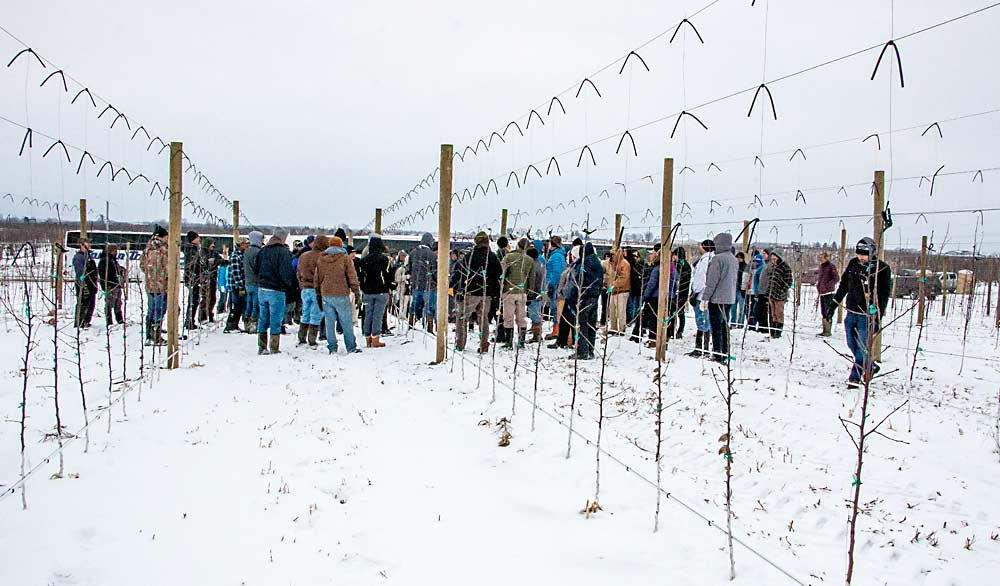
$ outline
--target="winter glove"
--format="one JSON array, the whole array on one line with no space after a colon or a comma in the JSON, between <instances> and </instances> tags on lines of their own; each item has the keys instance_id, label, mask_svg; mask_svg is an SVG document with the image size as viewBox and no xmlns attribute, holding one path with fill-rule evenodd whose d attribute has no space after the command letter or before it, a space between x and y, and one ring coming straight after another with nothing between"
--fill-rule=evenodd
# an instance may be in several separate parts
<instances>
[{"instance_id":1,"label":"winter glove","mask_svg":"<svg viewBox=\"0 0 1000 586\"><path fill-rule=\"evenodd\" d=\"M709 302L704 300L700 302L700 308L702 312L707 312L709 307Z\"/></svg>"},{"instance_id":2,"label":"winter glove","mask_svg":"<svg viewBox=\"0 0 1000 586\"><path fill-rule=\"evenodd\" d=\"M449 288L448 293L449 296L453 296L455 295L454 288Z\"/></svg>"},{"instance_id":3,"label":"winter glove","mask_svg":"<svg viewBox=\"0 0 1000 586\"><path fill-rule=\"evenodd\" d=\"M246 291L242 289L241 289L236 292L239 297L245 297L246 295Z\"/></svg>"}]
</instances>

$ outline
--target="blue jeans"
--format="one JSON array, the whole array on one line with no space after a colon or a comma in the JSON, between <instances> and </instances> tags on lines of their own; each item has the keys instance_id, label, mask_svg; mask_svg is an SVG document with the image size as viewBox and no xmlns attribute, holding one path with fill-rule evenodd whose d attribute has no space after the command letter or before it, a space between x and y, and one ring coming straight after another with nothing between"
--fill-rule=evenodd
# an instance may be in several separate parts
<instances>
[{"instance_id":1,"label":"blue jeans","mask_svg":"<svg viewBox=\"0 0 1000 586\"><path fill-rule=\"evenodd\" d=\"M849 381L856 382L861 382L868 354L868 318L864 315L847 311L844 320L844 326L847 339L847 344L854 358L849 377Z\"/></svg>"},{"instance_id":2,"label":"blue jeans","mask_svg":"<svg viewBox=\"0 0 1000 586\"><path fill-rule=\"evenodd\" d=\"M319 307L316 291L315 289L302 289L301 294L301 300L302 304L301 311L301 324L318 326L323 316L323 312Z\"/></svg>"},{"instance_id":3,"label":"blue jeans","mask_svg":"<svg viewBox=\"0 0 1000 586\"><path fill-rule=\"evenodd\" d=\"M527 310L530 321L532 325L541 324L542 322L542 297L537 297L536 299L527 303Z\"/></svg>"},{"instance_id":4,"label":"blue jeans","mask_svg":"<svg viewBox=\"0 0 1000 586\"><path fill-rule=\"evenodd\" d=\"M347 352L352 353L356 348L356 342L354 333L351 303L349 296L323 296L324 311L328 350L332 353L337 352L337 325L342 329Z\"/></svg>"},{"instance_id":5,"label":"blue jeans","mask_svg":"<svg viewBox=\"0 0 1000 586\"><path fill-rule=\"evenodd\" d=\"M147 327L152 327L153 325L162 323L167 307L167 293L147 293L148 306L146 320Z\"/></svg>"},{"instance_id":6,"label":"blue jeans","mask_svg":"<svg viewBox=\"0 0 1000 586\"><path fill-rule=\"evenodd\" d=\"M275 291L263 288L259 288L257 292L259 309L258 310L259 319L257 327L257 334L266 334L270 328L270 335L280 335L285 313L286 295L284 292Z\"/></svg>"},{"instance_id":7,"label":"blue jeans","mask_svg":"<svg viewBox=\"0 0 1000 586\"><path fill-rule=\"evenodd\" d=\"M745 304L745 292L737 290L735 303L730 306L729 319L730 324L742 325L744 324Z\"/></svg>"},{"instance_id":8,"label":"blue jeans","mask_svg":"<svg viewBox=\"0 0 1000 586\"><path fill-rule=\"evenodd\" d=\"M363 335L368 336L380 336L382 332L383 317L385 312L388 301L388 293L382 293L380 294L363 294L362 298L365 312L362 328Z\"/></svg>"},{"instance_id":9,"label":"blue jeans","mask_svg":"<svg viewBox=\"0 0 1000 586\"><path fill-rule=\"evenodd\" d=\"M711 329L710 324L709 316L707 311L702 311L700 307L700 301L696 301L693 305L695 315L697 331L702 332L710 332Z\"/></svg>"},{"instance_id":10,"label":"blue jeans","mask_svg":"<svg viewBox=\"0 0 1000 586\"><path fill-rule=\"evenodd\" d=\"M436 314L436 290L413 290L410 308L410 314L419 317L423 316L432 317Z\"/></svg>"},{"instance_id":11,"label":"blue jeans","mask_svg":"<svg viewBox=\"0 0 1000 586\"><path fill-rule=\"evenodd\" d=\"M259 308L258 285L246 285L246 318L252 320L257 320L259 313Z\"/></svg>"},{"instance_id":12,"label":"blue jeans","mask_svg":"<svg viewBox=\"0 0 1000 586\"><path fill-rule=\"evenodd\" d=\"M631 324L635 321L641 306L640 295L633 295L630 293L628 297L626 308L626 318L627 324Z\"/></svg>"}]
</instances>

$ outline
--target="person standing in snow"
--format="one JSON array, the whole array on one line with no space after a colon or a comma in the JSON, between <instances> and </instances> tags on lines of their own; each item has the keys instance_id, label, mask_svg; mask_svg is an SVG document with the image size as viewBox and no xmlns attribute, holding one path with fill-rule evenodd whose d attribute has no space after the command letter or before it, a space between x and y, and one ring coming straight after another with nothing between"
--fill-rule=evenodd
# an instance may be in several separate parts
<instances>
[{"instance_id":1,"label":"person standing in snow","mask_svg":"<svg viewBox=\"0 0 1000 586\"><path fill-rule=\"evenodd\" d=\"M657 324L660 267L659 258L659 252L655 249L648 254L647 268L641 277L645 283L640 300L640 313L635 320L630 341L639 343L644 336L655 343ZM669 285L672 291L676 284L676 275L671 272ZM671 294L667 294L669 299Z\"/></svg>"},{"instance_id":2,"label":"person standing in snow","mask_svg":"<svg viewBox=\"0 0 1000 586\"><path fill-rule=\"evenodd\" d=\"M296 266L302 306L301 322L298 332L298 343L313 346L318 346L319 327L323 316L323 310L315 286L316 269L320 258L328 246L328 238L321 234L311 240L307 239L309 248L300 254Z\"/></svg>"},{"instance_id":3,"label":"person standing in snow","mask_svg":"<svg viewBox=\"0 0 1000 586\"><path fill-rule=\"evenodd\" d=\"M409 265L410 283L412 294L409 317L411 327L419 319L424 319L426 331L433 334L436 308L436 288L437 256L432 249L434 238L430 233L424 233L421 238L421 243L409 254Z\"/></svg>"},{"instance_id":4,"label":"person standing in snow","mask_svg":"<svg viewBox=\"0 0 1000 586\"><path fill-rule=\"evenodd\" d=\"M503 288L502 295L503 325L506 332L503 342L503 347L509 349L513 347L513 336L515 321L518 329L518 347L523 348L525 342L527 323L527 294L528 288L534 286L535 276L535 262L526 254L529 243L528 238L522 238L518 241L516 250L507 254L501 262L503 270Z\"/></svg>"},{"instance_id":5,"label":"person standing in snow","mask_svg":"<svg viewBox=\"0 0 1000 586\"><path fill-rule=\"evenodd\" d=\"M532 337L528 343L542 343L542 311L546 289L546 263L540 256L537 248L533 246L528 249L527 254L535 262L534 279L534 285L527 290L527 303L528 313L531 324Z\"/></svg>"},{"instance_id":6,"label":"person standing in snow","mask_svg":"<svg viewBox=\"0 0 1000 586\"><path fill-rule=\"evenodd\" d=\"M394 277L382 238L374 234L369 240L367 247L367 253L360 261L361 272L360 285L364 307L364 320L362 326L362 333L366 336L367 347L380 348L386 345L379 340L382 334L383 319L385 315L390 291L395 287Z\"/></svg>"},{"instance_id":7,"label":"person standing in snow","mask_svg":"<svg viewBox=\"0 0 1000 586\"><path fill-rule=\"evenodd\" d=\"M168 271L168 245L165 239L169 234L162 226L154 225L153 236L148 242L140 262L140 267L144 275L144 283L147 295L146 334L146 342L153 345L159 345L163 343L161 325L167 309Z\"/></svg>"},{"instance_id":8,"label":"person standing in snow","mask_svg":"<svg viewBox=\"0 0 1000 586\"><path fill-rule=\"evenodd\" d=\"M120 265L117 258L118 252L117 246L109 243L100 254L97 270L100 286L104 293L104 305L106 324L109 328L117 320L118 325L125 323L122 311L122 282L124 278L124 270Z\"/></svg>"},{"instance_id":9,"label":"person standing in snow","mask_svg":"<svg viewBox=\"0 0 1000 586\"><path fill-rule=\"evenodd\" d=\"M854 358L848 379L848 388L855 388L878 372L879 368L869 353L870 336L875 336L881 330L881 320L885 313L892 286L892 271L889 265L877 258L877 246L872 238L864 237L856 245L856 257L850 261L841 278L832 303L827 308L823 318L831 321L836 307L846 300L845 307L847 311L844 321L847 344Z\"/></svg>"},{"instance_id":10,"label":"person standing in snow","mask_svg":"<svg viewBox=\"0 0 1000 586\"><path fill-rule=\"evenodd\" d=\"M354 264L348 257L341 238L336 236L331 238L325 252L318 260L316 271L315 286L322 298L327 334L327 346L330 354L336 354L338 349L337 336L337 325L342 330L347 353L350 354L362 352L357 346L354 332L350 294L354 293L357 298L361 296L360 285Z\"/></svg>"},{"instance_id":11,"label":"person standing in snow","mask_svg":"<svg viewBox=\"0 0 1000 586\"><path fill-rule=\"evenodd\" d=\"M673 267L671 273L671 278L667 316L668 322L666 334L667 338L682 339L686 321L686 309L691 293L691 285L692 269L686 260L686 251L683 246L679 246L672 252L672 259Z\"/></svg>"},{"instance_id":12,"label":"person standing in snow","mask_svg":"<svg viewBox=\"0 0 1000 586\"><path fill-rule=\"evenodd\" d=\"M739 264L737 276L737 294L736 301L731 308L729 319L730 323L733 327L740 328L744 327L746 322L747 293L750 279L750 275L743 251L736 253L736 258Z\"/></svg>"},{"instance_id":13,"label":"person standing in snow","mask_svg":"<svg viewBox=\"0 0 1000 586\"><path fill-rule=\"evenodd\" d=\"M761 333L770 334L771 330L771 320L768 293L770 276L773 272L771 258L771 250L765 249L763 253L761 263L758 269L759 273L757 277L756 286L758 294L757 297L757 331Z\"/></svg>"},{"instance_id":14,"label":"person standing in snow","mask_svg":"<svg viewBox=\"0 0 1000 586\"><path fill-rule=\"evenodd\" d=\"M549 248L546 260L547 314L553 323L553 330L545 339L554 339L558 337L559 317L557 309L558 287L561 275L566 266L566 252L562 245L561 237L557 235L552 235L548 244Z\"/></svg>"},{"instance_id":15,"label":"person standing in snow","mask_svg":"<svg viewBox=\"0 0 1000 586\"><path fill-rule=\"evenodd\" d=\"M626 310L626 329L629 324L637 321L641 307L641 301L644 285L643 277L644 275L644 264L642 260L631 246L626 248L625 259L628 263L630 267L630 287Z\"/></svg>"},{"instance_id":16,"label":"person standing in snow","mask_svg":"<svg viewBox=\"0 0 1000 586\"><path fill-rule=\"evenodd\" d=\"M201 238L195 231L189 231L186 236L186 241L182 243L182 251L184 258L184 283L188 290L188 302L184 327L189 330L198 328L197 322L198 314L201 302L203 278L206 265L206 258L201 249Z\"/></svg>"},{"instance_id":17,"label":"person standing in snow","mask_svg":"<svg viewBox=\"0 0 1000 586\"><path fill-rule=\"evenodd\" d=\"M713 257L715 249L713 240L706 239L700 243L701 257L694 263L691 286L691 304L694 309L697 329L695 349L687 356L698 357L708 353L711 330L707 307L703 310L701 295L705 287L707 272Z\"/></svg>"},{"instance_id":18,"label":"person standing in snow","mask_svg":"<svg viewBox=\"0 0 1000 586\"><path fill-rule=\"evenodd\" d=\"M730 307L735 303L737 294L739 262L732 253L732 235L724 232L716 235L713 240L715 252L707 271L705 285L701 295L701 309L708 312L712 341L712 360L724 364L729 360L729 352L730 330L728 320Z\"/></svg>"},{"instance_id":19,"label":"person standing in snow","mask_svg":"<svg viewBox=\"0 0 1000 586\"><path fill-rule=\"evenodd\" d=\"M576 320L576 326L579 330L575 355L578 360L590 360L594 358L594 352L597 327L597 313L599 300L604 278L602 267L593 244L588 241L583 247L582 257L574 260L569 269L568 278L569 290L566 299L566 306L573 308Z\"/></svg>"},{"instance_id":20,"label":"person standing in snow","mask_svg":"<svg viewBox=\"0 0 1000 586\"><path fill-rule=\"evenodd\" d=\"M93 316L98 288L97 266L90 257L91 243L87 238L81 238L79 244L80 248L74 256L72 261L75 279L75 286L77 297L77 304L75 314L75 328L89 328Z\"/></svg>"},{"instance_id":21,"label":"person standing in snow","mask_svg":"<svg viewBox=\"0 0 1000 586\"><path fill-rule=\"evenodd\" d=\"M468 322L474 314L479 324L480 341L478 349L479 354L486 353L489 349L489 309L490 299L500 293L501 283L500 279L503 269L500 262L490 248L488 235L481 230L475 237L473 251L460 263L456 285L463 290L463 298L456 317L456 350L463 351L466 345L468 332Z\"/></svg>"},{"instance_id":22,"label":"person standing in snow","mask_svg":"<svg viewBox=\"0 0 1000 586\"><path fill-rule=\"evenodd\" d=\"M627 308L628 298L631 291L631 264L625 259L623 250L619 248L612 253L610 262L612 271L609 288L610 297L608 305L609 311L608 331L609 335L624 335L627 324ZM606 274L604 283L608 283L608 279Z\"/></svg>"},{"instance_id":23,"label":"person standing in snow","mask_svg":"<svg viewBox=\"0 0 1000 586\"><path fill-rule=\"evenodd\" d=\"M822 317L822 332L817 336L824 337L828 337L832 336L832 320L826 318L829 308L833 303L833 297L839 281L839 275L837 267L831 261L828 253L824 252L820 254L820 263L816 286L819 297L820 309L820 313Z\"/></svg>"},{"instance_id":24,"label":"person standing in snow","mask_svg":"<svg viewBox=\"0 0 1000 586\"><path fill-rule=\"evenodd\" d=\"M259 303L257 279L252 270L251 265L262 248L264 235L261 231L254 230L248 234L249 245L244 254L244 273L247 295L244 317L244 328L249 333L255 332L259 314Z\"/></svg>"},{"instance_id":25,"label":"person standing in snow","mask_svg":"<svg viewBox=\"0 0 1000 586\"><path fill-rule=\"evenodd\" d=\"M286 298L288 290L297 287L297 280L292 265L292 253L285 243L289 231L282 228L276 228L273 235L267 244L255 257L251 267L257 282L260 307L257 329L258 337L258 354L280 354L280 336L285 315Z\"/></svg>"},{"instance_id":26,"label":"person standing in snow","mask_svg":"<svg viewBox=\"0 0 1000 586\"><path fill-rule=\"evenodd\" d=\"M245 276L243 270L245 252L249 246L249 240L245 237L241 237L234 243L234 247L229 259L229 269L227 273L227 288L230 299L230 310L223 333L239 332L239 322L246 309L247 297Z\"/></svg>"},{"instance_id":27,"label":"person standing in snow","mask_svg":"<svg viewBox=\"0 0 1000 586\"><path fill-rule=\"evenodd\" d=\"M785 305L788 299L789 290L793 282L793 277L791 268L780 255L777 248L770 253L771 262L764 274L767 288L768 310L770 325L770 333L772 338L780 338L783 330L785 310Z\"/></svg>"}]
</instances>

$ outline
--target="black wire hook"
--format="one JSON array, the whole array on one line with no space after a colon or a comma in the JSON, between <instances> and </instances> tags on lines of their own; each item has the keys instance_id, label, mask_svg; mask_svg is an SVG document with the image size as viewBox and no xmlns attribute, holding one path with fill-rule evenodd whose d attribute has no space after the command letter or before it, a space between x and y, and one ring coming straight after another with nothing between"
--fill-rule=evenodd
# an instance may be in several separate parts
<instances>
[{"instance_id":1,"label":"black wire hook","mask_svg":"<svg viewBox=\"0 0 1000 586\"><path fill-rule=\"evenodd\" d=\"M759 161L759 163L762 168L766 168L766 167L763 161L759 156L755 155L754 163L754 167L756 167L758 163Z\"/></svg>"},{"instance_id":2,"label":"black wire hook","mask_svg":"<svg viewBox=\"0 0 1000 586\"><path fill-rule=\"evenodd\" d=\"M943 133L940 126L938 122L933 122L922 132L921 137L926 136L927 132L931 130L931 128L936 128L939 134L939 138L943 138Z\"/></svg>"},{"instance_id":3,"label":"black wire hook","mask_svg":"<svg viewBox=\"0 0 1000 586\"><path fill-rule=\"evenodd\" d=\"M925 224L929 223L924 213L919 213L915 221L915 224L919 223L920 219L924 219Z\"/></svg>"},{"instance_id":4,"label":"black wire hook","mask_svg":"<svg viewBox=\"0 0 1000 586\"><path fill-rule=\"evenodd\" d=\"M845 187L843 186L841 186L838 191L837 194L838 194L841 192L843 192L846 198L847 196L848 198L848 193Z\"/></svg>"},{"instance_id":5,"label":"black wire hook","mask_svg":"<svg viewBox=\"0 0 1000 586\"><path fill-rule=\"evenodd\" d=\"M716 163L712 162L707 168L707 172L710 172L713 167L719 172L720 172L721 174L722 170Z\"/></svg>"},{"instance_id":6,"label":"black wire hook","mask_svg":"<svg viewBox=\"0 0 1000 586\"><path fill-rule=\"evenodd\" d=\"M644 179L649 179L651 184L655 184L655 183L651 175L646 175L640 179L640 181Z\"/></svg>"},{"instance_id":7,"label":"black wire hook","mask_svg":"<svg viewBox=\"0 0 1000 586\"><path fill-rule=\"evenodd\" d=\"M131 175L128 171L124 166L120 166L118 170L113 172L111 177L112 181L115 181L119 173L124 172L131 181L132 177Z\"/></svg>"},{"instance_id":8,"label":"black wire hook","mask_svg":"<svg viewBox=\"0 0 1000 586\"><path fill-rule=\"evenodd\" d=\"M681 119L686 115L694 119L700 125L706 130L708 130L708 128L698 117L691 113L686 111L682 111L678 116L675 122L675 124L671 133L670 138L674 138L677 129Z\"/></svg>"},{"instance_id":9,"label":"black wire hook","mask_svg":"<svg viewBox=\"0 0 1000 586\"><path fill-rule=\"evenodd\" d=\"M518 188L522 187L521 186L521 183L519 178L515 171L511 171L508 176L507 180L506 187L510 187L510 180L512 176L514 178Z\"/></svg>"},{"instance_id":10,"label":"black wire hook","mask_svg":"<svg viewBox=\"0 0 1000 586\"><path fill-rule=\"evenodd\" d=\"M140 130L144 132L146 135L147 139L151 139L151 137L144 127L145 126L139 126L135 131L132 136L130 140L134 140Z\"/></svg>"},{"instance_id":11,"label":"black wire hook","mask_svg":"<svg viewBox=\"0 0 1000 586\"><path fill-rule=\"evenodd\" d=\"M680 28L686 23L695 33L702 44L704 44L704 41L700 33L690 20L685 17L677 26L668 44L673 42L679 32Z\"/></svg>"},{"instance_id":12,"label":"black wire hook","mask_svg":"<svg viewBox=\"0 0 1000 586\"><path fill-rule=\"evenodd\" d=\"M33 148L33 131L30 127L27 128L23 139L22 140L22 144L19 151L19 157L22 155L25 149L26 143L29 149Z\"/></svg>"},{"instance_id":13,"label":"black wire hook","mask_svg":"<svg viewBox=\"0 0 1000 586\"><path fill-rule=\"evenodd\" d=\"M550 101L548 108L547 115L551 116L552 112L552 108L553 104L557 103L565 116L566 111L562 102L560 98L554 96Z\"/></svg>"},{"instance_id":14,"label":"black wire hook","mask_svg":"<svg viewBox=\"0 0 1000 586\"><path fill-rule=\"evenodd\" d=\"M96 164L96 162L92 156L88 151L84 150L79 162L78 167L76 173L78 176L80 172L84 163L85 159L90 159L91 164Z\"/></svg>"},{"instance_id":15,"label":"black wire hook","mask_svg":"<svg viewBox=\"0 0 1000 586\"><path fill-rule=\"evenodd\" d=\"M99 169L98 173L97 173L96 177L100 177L105 167L110 167L112 176L112 181L113 179L114 171L114 167L110 161L105 161Z\"/></svg>"},{"instance_id":16,"label":"black wire hook","mask_svg":"<svg viewBox=\"0 0 1000 586\"><path fill-rule=\"evenodd\" d=\"M547 169L546 174L547 176L550 172L553 164L555 164L558 176L561 176L561 170L558 162L555 156L551 157Z\"/></svg>"},{"instance_id":17,"label":"black wire hook","mask_svg":"<svg viewBox=\"0 0 1000 586\"><path fill-rule=\"evenodd\" d=\"M473 200L480 189L483 189L483 193L485 197L486 193L486 192L481 183L477 183L476 187L474 188L472 198L473 196Z\"/></svg>"},{"instance_id":18,"label":"black wire hook","mask_svg":"<svg viewBox=\"0 0 1000 586\"><path fill-rule=\"evenodd\" d=\"M626 130L623 134L619 142L618 146L616 150L616 154L618 154L623 144L623 142L626 136L630 139L630 142L633 148L634 156L638 157L636 145L633 137L629 130Z\"/></svg>"},{"instance_id":19,"label":"black wire hook","mask_svg":"<svg viewBox=\"0 0 1000 586\"><path fill-rule=\"evenodd\" d=\"M940 172L946 165L941 165L934 173L931 179L931 185L930 189L929 198L933 196L934 189L936 181L936 178Z\"/></svg>"},{"instance_id":20,"label":"black wire hook","mask_svg":"<svg viewBox=\"0 0 1000 586\"><path fill-rule=\"evenodd\" d=\"M68 93L68 88L64 72L60 69L49 74L41 83L39 87L44 87L44 86L48 80L57 75L59 75L61 79L62 83L64 87L64 92Z\"/></svg>"},{"instance_id":21,"label":"black wire hook","mask_svg":"<svg viewBox=\"0 0 1000 586\"><path fill-rule=\"evenodd\" d=\"M489 146L484 139L479 139L476 145L476 149L474 149L474 151L477 155L478 157L478 147L481 143L483 145L487 152L489 152Z\"/></svg>"},{"instance_id":22,"label":"black wire hook","mask_svg":"<svg viewBox=\"0 0 1000 586\"><path fill-rule=\"evenodd\" d=\"M495 131L493 131L489 138L489 140L487 144L488 147L492 146L492 140L495 135L498 138L505 144L506 142L502 135L501 135Z\"/></svg>"},{"instance_id":23,"label":"black wire hook","mask_svg":"<svg viewBox=\"0 0 1000 586\"><path fill-rule=\"evenodd\" d=\"M61 146L67 159L67 162L71 163L71 159L66 146L61 139L57 139L43 154L43 160L57 145Z\"/></svg>"},{"instance_id":24,"label":"black wire hook","mask_svg":"<svg viewBox=\"0 0 1000 586\"><path fill-rule=\"evenodd\" d=\"M525 177L522 184L527 184L528 175L530 170L534 170L539 178L542 178L542 174L540 172L533 164L529 164L525 172Z\"/></svg>"},{"instance_id":25,"label":"black wire hook","mask_svg":"<svg viewBox=\"0 0 1000 586\"><path fill-rule=\"evenodd\" d=\"M523 138L524 134L520 127L516 121L517 120L513 120L506 126L502 136L506 136L506 133L512 125L518 130L519 133Z\"/></svg>"},{"instance_id":26,"label":"black wire hook","mask_svg":"<svg viewBox=\"0 0 1000 586\"><path fill-rule=\"evenodd\" d=\"M982 170L977 170L972 179L973 184L977 178L975 177L979 177L981 185L983 182L983 174Z\"/></svg>"},{"instance_id":27,"label":"black wire hook","mask_svg":"<svg viewBox=\"0 0 1000 586\"><path fill-rule=\"evenodd\" d=\"M167 144L158 136L154 137L156 138L152 138L146 150L149 151L149 150L155 142L159 141L160 142L162 146L160 150L160 152L162 152L162 148L167 146Z\"/></svg>"},{"instance_id":28,"label":"black wire hook","mask_svg":"<svg viewBox=\"0 0 1000 586\"><path fill-rule=\"evenodd\" d=\"M807 158L804 152L801 148L798 148L789 159L790 163L794 159L796 154L801 154L803 161L807 160Z\"/></svg>"},{"instance_id":29,"label":"black wire hook","mask_svg":"<svg viewBox=\"0 0 1000 586\"><path fill-rule=\"evenodd\" d=\"M464 157L460 152L456 151L455 151L453 155L453 161L455 157L458 157L463 163L464 161Z\"/></svg>"},{"instance_id":30,"label":"black wire hook","mask_svg":"<svg viewBox=\"0 0 1000 586\"><path fill-rule=\"evenodd\" d=\"M635 51L631 51L626 57L623 62L619 74L620 75L622 74L631 57L634 56L639 59L642 64L648 73L651 70L643 58Z\"/></svg>"},{"instance_id":31,"label":"black wire hook","mask_svg":"<svg viewBox=\"0 0 1000 586\"><path fill-rule=\"evenodd\" d=\"M761 84L757 89L750 107L748 111L747 117L750 117L752 113L761 90L765 91L771 107L774 120L777 120L776 108L772 93L766 84Z\"/></svg>"},{"instance_id":32,"label":"black wire hook","mask_svg":"<svg viewBox=\"0 0 1000 586\"><path fill-rule=\"evenodd\" d=\"M526 126L526 129L530 129L530 125L532 120L532 116L537 117L538 121L544 126L545 124L542 118L538 112L533 108L529 114Z\"/></svg>"},{"instance_id":33,"label":"black wire hook","mask_svg":"<svg viewBox=\"0 0 1000 586\"><path fill-rule=\"evenodd\" d=\"M758 205L763 208L764 204L764 203L762 199L756 194L754 194L754 200L753 205Z\"/></svg>"},{"instance_id":34,"label":"black wire hook","mask_svg":"<svg viewBox=\"0 0 1000 586\"><path fill-rule=\"evenodd\" d=\"M602 197L602 196L608 199L610 199L610 194L606 188L599 193L598 197Z\"/></svg>"},{"instance_id":35,"label":"black wire hook","mask_svg":"<svg viewBox=\"0 0 1000 586\"><path fill-rule=\"evenodd\" d=\"M585 83L589 83L593 90L597 93L598 97L602 97L601 93L593 82L588 78L584 78L581 82L575 96L578 99L582 91Z\"/></svg>"},{"instance_id":36,"label":"black wire hook","mask_svg":"<svg viewBox=\"0 0 1000 586\"><path fill-rule=\"evenodd\" d=\"M97 107L96 101L94 99L89 89L85 87L77 93L71 102L71 105L76 103L75 102L82 94L86 93L88 97L92 103L93 107Z\"/></svg>"},{"instance_id":37,"label":"black wire hook","mask_svg":"<svg viewBox=\"0 0 1000 586\"><path fill-rule=\"evenodd\" d=\"M110 110L114 111L116 114L120 114L120 110L119 112L114 106L109 103L99 115L97 119L101 119L105 113L106 113Z\"/></svg>"},{"instance_id":38,"label":"black wire hook","mask_svg":"<svg viewBox=\"0 0 1000 586\"><path fill-rule=\"evenodd\" d=\"M494 179L490 179L486 187L485 192L487 195L490 185L492 185L497 195L499 194L498 186L495 180Z\"/></svg>"},{"instance_id":39,"label":"black wire hook","mask_svg":"<svg viewBox=\"0 0 1000 586\"><path fill-rule=\"evenodd\" d=\"M476 154L474 149L470 146L466 146L463 150L461 155L460 156L460 157L464 163L464 158L465 154L469 151L473 151L473 154Z\"/></svg>"},{"instance_id":40,"label":"black wire hook","mask_svg":"<svg viewBox=\"0 0 1000 586\"><path fill-rule=\"evenodd\" d=\"M806 199L803 192L801 190L797 190L795 201L798 201L800 198L805 206L807 203Z\"/></svg>"},{"instance_id":41,"label":"black wire hook","mask_svg":"<svg viewBox=\"0 0 1000 586\"><path fill-rule=\"evenodd\" d=\"M885 52L891 47L892 47L897 63L901 87L905 87L902 64L899 50L894 40L889 40L883 47L871 76L870 80L874 80Z\"/></svg>"},{"instance_id":42,"label":"black wire hook","mask_svg":"<svg viewBox=\"0 0 1000 586\"><path fill-rule=\"evenodd\" d=\"M113 129L116 123L119 119L124 119L128 129L131 130L131 127L129 122L127 118L123 113L119 113L116 117L112 123L110 128L112 128Z\"/></svg>"},{"instance_id":43,"label":"black wire hook","mask_svg":"<svg viewBox=\"0 0 1000 586\"><path fill-rule=\"evenodd\" d=\"M878 134L871 134L861 141L863 142L863 143L872 138L876 138L877 150L881 151L881 147L880 138Z\"/></svg>"},{"instance_id":44,"label":"black wire hook","mask_svg":"<svg viewBox=\"0 0 1000 586\"><path fill-rule=\"evenodd\" d=\"M578 162L577 167L581 167L580 166L582 162L582 158L585 152L589 153L593 165L596 166L596 161L593 153L589 145L585 145L581 150L580 154L578 158Z\"/></svg>"},{"instance_id":45,"label":"black wire hook","mask_svg":"<svg viewBox=\"0 0 1000 586\"><path fill-rule=\"evenodd\" d=\"M43 68L47 68L46 65L36 52L30 47L22 50L15 55L10 61L7 66L8 68L23 54L27 53L35 57L38 62Z\"/></svg>"},{"instance_id":46,"label":"black wire hook","mask_svg":"<svg viewBox=\"0 0 1000 586\"><path fill-rule=\"evenodd\" d=\"M143 174L140 173L133 178L129 180L129 186L130 186L137 180L141 178L142 179L149 183L149 179Z\"/></svg>"}]
</instances>

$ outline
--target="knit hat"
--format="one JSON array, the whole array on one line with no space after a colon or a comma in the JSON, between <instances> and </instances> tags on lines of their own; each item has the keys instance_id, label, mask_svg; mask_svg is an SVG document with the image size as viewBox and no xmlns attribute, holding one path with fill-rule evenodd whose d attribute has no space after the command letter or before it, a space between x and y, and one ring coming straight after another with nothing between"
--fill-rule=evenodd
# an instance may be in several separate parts
<instances>
[{"instance_id":1,"label":"knit hat","mask_svg":"<svg viewBox=\"0 0 1000 586\"><path fill-rule=\"evenodd\" d=\"M561 247L562 245L562 240L560 236L558 235L552 235L550 239L550 242L553 247Z\"/></svg>"},{"instance_id":2,"label":"knit hat","mask_svg":"<svg viewBox=\"0 0 1000 586\"><path fill-rule=\"evenodd\" d=\"M345 230L342 228L338 228L335 232L335 236L340 238L341 239L341 243L347 239L347 235Z\"/></svg>"},{"instance_id":3,"label":"knit hat","mask_svg":"<svg viewBox=\"0 0 1000 586\"><path fill-rule=\"evenodd\" d=\"M340 236L335 236L329 239L329 247L334 247L343 248L343 240Z\"/></svg>"},{"instance_id":4,"label":"knit hat","mask_svg":"<svg viewBox=\"0 0 1000 586\"><path fill-rule=\"evenodd\" d=\"M476 235L474 239L475 246L482 247L489 245L489 236L483 231L479 231Z\"/></svg>"},{"instance_id":5,"label":"knit hat","mask_svg":"<svg viewBox=\"0 0 1000 586\"><path fill-rule=\"evenodd\" d=\"M188 242L193 243L195 239L199 238L199 236L194 230L188 232L186 237Z\"/></svg>"},{"instance_id":6,"label":"knit hat","mask_svg":"<svg viewBox=\"0 0 1000 586\"><path fill-rule=\"evenodd\" d=\"M317 237L313 235L309 235L305 240L304 244L308 247L312 247L311 246Z\"/></svg>"},{"instance_id":7,"label":"knit hat","mask_svg":"<svg viewBox=\"0 0 1000 586\"><path fill-rule=\"evenodd\" d=\"M256 230L252 230L249 234L248 238L251 245L261 246L263 242L263 238L264 236L262 232Z\"/></svg>"},{"instance_id":8,"label":"knit hat","mask_svg":"<svg viewBox=\"0 0 1000 586\"><path fill-rule=\"evenodd\" d=\"M705 239L700 244L703 249L709 252L715 251L715 242L711 239Z\"/></svg>"},{"instance_id":9,"label":"knit hat","mask_svg":"<svg viewBox=\"0 0 1000 586\"><path fill-rule=\"evenodd\" d=\"M855 250L856 254L866 255L870 256L875 254L877 250L877 246L874 240L869 237L865 237L858 241Z\"/></svg>"},{"instance_id":10,"label":"knit hat","mask_svg":"<svg viewBox=\"0 0 1000 586\"><path fill-rule=\"evenodd\" d=\"M275 228L272 236L282 242L286 240L289 234L288 230L283 228Z\"/></svg>"},{"instance_id":11,"label":"knit hat","mask_svg":"<svg viewBox=\"0 0 1000 586\"><path fill-rule=\"evenodd\" d=\"M168 236L168 231L158 224L155 224L153 230L153 235L157 237L163 238Z\"/></svg>"}]
</instances>

